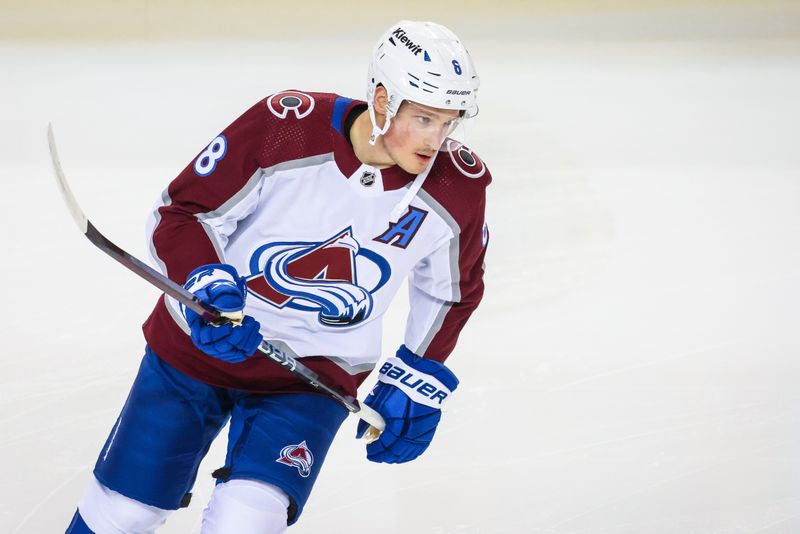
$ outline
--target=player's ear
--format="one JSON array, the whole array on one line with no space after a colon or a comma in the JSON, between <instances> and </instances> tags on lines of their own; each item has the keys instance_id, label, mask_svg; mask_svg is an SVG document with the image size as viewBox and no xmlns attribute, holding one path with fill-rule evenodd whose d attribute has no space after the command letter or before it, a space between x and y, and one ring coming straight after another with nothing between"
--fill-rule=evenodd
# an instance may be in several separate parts
<instances>
[{"instance_id":1,"label":"player's ear","mask_svg":"<svg viewBox=\"0 0 800 534\"><path fill-rule=\"evenodd\" d=\"M373 101L373 105L376 113L381 115L385 115L387 110L388 100L388 94L384 86L378 85L375 90Z\"/></svg>"}]
</instances>

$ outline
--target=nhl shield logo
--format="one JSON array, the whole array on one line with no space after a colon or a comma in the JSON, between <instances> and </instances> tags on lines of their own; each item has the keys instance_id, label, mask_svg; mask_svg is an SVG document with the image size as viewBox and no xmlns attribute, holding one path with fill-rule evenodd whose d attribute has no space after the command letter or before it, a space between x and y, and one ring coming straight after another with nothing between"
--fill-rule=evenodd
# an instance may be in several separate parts
<instances>
[{"instance_id":1,"label":"nhl shield logo","mask_svg":"<svg viewBox=\"0 0 800 534\"><path fill-rule=\"evenodd\" d=\"M360 179L360 182L362 186L368 187L372 186L375 182L375 173L370 171L364 171Z\"/></svg>"},{"instance_id":2,"label":"nhl shield logo","mask_svg":"<svg viewBox=\"0 0 800 534\"><path fill-rule=\"evenodd\" d=\"M313 456L311 452L308 448L305 440L296 445L289 445L283 448L280 453L280 457L275 461L285 465L296 468L302 477L306 478L310 475L313 464Z\"/></svg>"}]
</instances>

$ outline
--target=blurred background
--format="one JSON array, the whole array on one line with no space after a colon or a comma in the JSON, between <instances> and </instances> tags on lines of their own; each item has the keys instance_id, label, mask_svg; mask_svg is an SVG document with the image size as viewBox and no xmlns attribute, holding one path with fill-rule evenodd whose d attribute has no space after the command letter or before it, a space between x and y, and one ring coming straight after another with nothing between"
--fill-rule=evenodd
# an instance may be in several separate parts
<instances>
[{"instance_id":1,"label":"blurred background","mask_svg":"<svg viewBox=\"0 0 800 534\"><path fill-rule=\"evenodd\" d=\"M469 48L482 80L479 115L461 133L493 172L487 217L492 237L487 260L487 297L466 328L448 364L462 380L430 449L421 459L400 467L368 463L349 419L335 442L301 522L289 532L623 534L794 534L800 531L800 339L798 324L800 293L800 2L714 0L425 2L414 0L391 6L362 1L285 3L246 1L0 1L0 205L5 229L0 275L6 311L0 325L0 442L7 482L0 486L0 531L35 534L65 530L136 372L144 343L140 328L158 293L88 244L71 222L53 180L45 134L48 121L54 125L64 169L83 208L102 233L136 256L146 258L144 221L166 184L222 129L256 101L283 88L324 91L362 98L371 46L388 26L399 19L434 20L452 28ZM220 439L201 467L192 506L173 514L161 533L199 532L201 512L213 485L209 474L224 462L224 439ZM401 342L407 303L403 293L385 318L384 354L391 354Z\"/></svg>"},{"instance_id":2,"label":"blurred background","mask_svg":"<svg viewBox=\"0 0 800 534\"><path fill-rule=\"evenodd\" d=\"M446 20L448 25L458 28L461 39L488 38L522 40L532 39L562 41L620 40L629 41L748 39L771 40L797 38L797 2L764 0L562 0L438 1L409 0L397 7L356 0L346 0L335 4L314 0L294 4L248 0L222 2L187 0L135 1L76 0L64 2L49 0L3 0L0 30L4 39L94 41L149 40L302 40L317 38L347 39L353 37L376 41L375 33L401 19L426 20Z\"/></svg>"}]
</instances>

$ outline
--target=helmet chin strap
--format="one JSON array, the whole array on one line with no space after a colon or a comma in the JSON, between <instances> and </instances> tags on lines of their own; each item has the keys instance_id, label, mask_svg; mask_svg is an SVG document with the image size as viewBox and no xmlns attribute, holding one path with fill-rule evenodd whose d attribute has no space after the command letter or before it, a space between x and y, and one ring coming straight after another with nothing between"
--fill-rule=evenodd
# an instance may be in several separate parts
<instances>
[{"instance_id":1,"label":"helmet chin strap","mask_svg":"<svg viewBox=\"0 0 800 534\"><path fill-rule=\"evenodd\" d=\"M416 176L401 200L396 204L390 213L390 217L389 222L397 222L408 207L421 188L435 161L438 151L433 156L424 170Z\"/></svg>"},{"instance_id":2,"label":"helmet chin strap","mask_svg":"<svg viewBox=\"0 0 800 534\"><path fill-rule=\"evenodd\" d=\"M387 107L385 122L383 128L379 128L377 125L377 121L375 115L374 107L370 101L368 109L372 125L372 132L369 141L370 146L374 146L378 137L385 134L390 126L391 120L393 116L391 110Z\"/></svg>"}]
</instances>

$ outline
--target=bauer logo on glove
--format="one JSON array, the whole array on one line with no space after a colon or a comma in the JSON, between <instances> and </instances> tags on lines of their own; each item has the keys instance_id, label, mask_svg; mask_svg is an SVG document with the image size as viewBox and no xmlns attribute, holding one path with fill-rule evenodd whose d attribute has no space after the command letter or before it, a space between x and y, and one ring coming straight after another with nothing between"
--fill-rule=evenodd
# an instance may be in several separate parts
<instances>
[{"instance_id":1,"label":"bauer logo on glove","mask_svg":"<svg viewBox=\"0 0 800 534\"><path fill-rule=\"evenodd\" d=\"M384 383L392 384L404 389L406 394L418 403L439 409L442 404L449 396L450 390L430 376L413 371L398 358L389 358L379 370L381 376L379 380Z\"/></svg>"}]
</instances>

